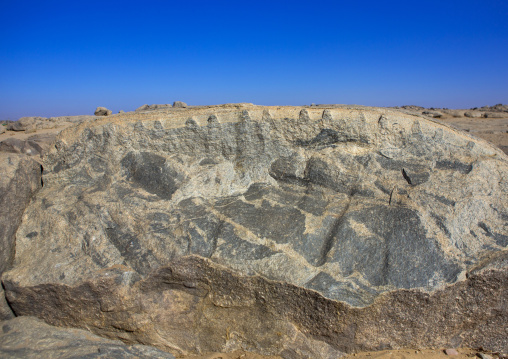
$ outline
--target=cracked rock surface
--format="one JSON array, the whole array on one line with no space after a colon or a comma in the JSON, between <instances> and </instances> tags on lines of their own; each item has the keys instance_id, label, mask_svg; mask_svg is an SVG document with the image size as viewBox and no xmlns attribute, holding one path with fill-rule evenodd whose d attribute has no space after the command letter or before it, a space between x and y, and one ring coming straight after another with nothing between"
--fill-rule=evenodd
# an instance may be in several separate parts
<instances>
[{"instance_id":1,"label":"cracked rock surface","mask_svg":"<svg viewBox=\"0 0 508 359\"><path fill-rule=\"evenodd\" d=\"M438 123L387 109L269 107L238 105L207 108L167 108L147 113L132 113L89 122L64 130L44 158L43 186L27 209L16 235L16 255L13 269L2 276L7 298L16 315L35 315L54 325L87 328L95 333L127 342L154 345L177 354L243 349L288 358L329 358L353 351L414 346L481 345L498 350L508 349L507 320L508 160L504 153L488 144Z\"/></svg>"}]
</instances>

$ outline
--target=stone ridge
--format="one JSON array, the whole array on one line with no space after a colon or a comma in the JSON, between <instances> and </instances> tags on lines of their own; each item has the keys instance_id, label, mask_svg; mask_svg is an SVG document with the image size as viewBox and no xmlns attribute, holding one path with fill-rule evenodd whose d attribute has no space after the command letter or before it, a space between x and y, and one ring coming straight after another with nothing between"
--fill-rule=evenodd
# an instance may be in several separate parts
<instances>
[{"instance_id":1,"label":"stone ridge","mask_svg":"<svg viewBox=\"0 0 508 359\"><path fill-rule=\"evenodd\" d=\"M482 333L480 320L468 328L467 321L487 315L474 305L472 294L459 292L474 286L501 318L507 319L506 304L497 297L506 290L506 261L492 261L505 254L508 243L508 158L498 149L438 123L386 109L339 108L265 107L242 104L209 108L170 109L110 116L63 130L44 158L44 185L25 212L17 237L14 268L3 276L7 297L17 315L39 315L52 324L71 326L87 325L99 334L145 344L155 344L178 353L245 349L288 357L331 357L357 349L483 341L494 347L507 346L494 326ZM416 315L428 301L427 316L434 312L454 319L432 334L416 333L427 320ZM475 285L465 275L485 263L495 263L488 273L482 270ZM464 296L460 305L449 299ZM272 289L258 297L265 285ZM379 321L391 322L384 330ZM285 303L296 303L284 312Z\"/></svg>"}]
</instances>

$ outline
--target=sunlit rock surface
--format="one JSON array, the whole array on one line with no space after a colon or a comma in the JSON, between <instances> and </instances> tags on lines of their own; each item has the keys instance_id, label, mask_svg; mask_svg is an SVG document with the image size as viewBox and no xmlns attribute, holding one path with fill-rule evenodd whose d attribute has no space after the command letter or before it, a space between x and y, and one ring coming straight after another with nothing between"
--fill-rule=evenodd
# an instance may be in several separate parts
<instances>
[{"instance_id":1,"label":"sunlit rock surface","mask_svg":"<svg viewBox=\"0 0 508 359\"><path fill-rule=\"evenodd\" d=\"M508 159L501 151L483 142L435 122L385 109L309 108L240 105L193 109L171 108L146 113L124 114L79 125L62 132L44 160L43 187L25 213L17 235L15 267L3 277L7 297L17 315L35 315L55 325L87 328L98 334L130 342L155 345L178 354L243 349L286 357L328 358L356 350L409 346L480 345L507 350L507 295L508 197Z\"/></svg>"}]
</instances>

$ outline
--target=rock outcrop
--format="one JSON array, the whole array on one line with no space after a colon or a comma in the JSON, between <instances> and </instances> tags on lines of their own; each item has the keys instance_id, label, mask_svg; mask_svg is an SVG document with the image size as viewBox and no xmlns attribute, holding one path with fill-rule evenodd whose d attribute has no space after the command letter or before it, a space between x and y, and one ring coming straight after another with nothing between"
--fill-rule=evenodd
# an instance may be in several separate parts
<instances>
[{"instance_id":1,"label":"rock outcrop","mask_svg":"<svg viewBox=\"0 0 508 359\"><path fill-rule=\"evenodd\" d=\"M177 354L243 349L290 358L334 358L346 352L403 347L474 346L507 351L508 341L504 325L508 320L508 158L497 148L440 124L386 109L353 109L224 107L155 112L150 117L134 113L86 123L62 132L44 160L44 186L25 212L17 234L15 266L2 277L8 300L16 315L33 315L53 325L85 328L99 335L132 343L154 345Z\"/></svg>"},{"instance_id":2,"label":"rock outcrop","mask_svg":"<svg viewBox=\"0 0 508 359\"><path fill-rule=\"evenodd\" d=\"M156 104L148 105L146 104L139 107L134 111L136 112L147 111L159 109L164 109L173 107L170 105L172 104Z\"/></svg>"},{"instance_id":3,"label":"rock outcrop","mask_svg":"<svg viewBox=\"0 0 508 359\"><path fill-rule=\"evenodd\" d=\"M21 358L30 359L50 358L67 359L100 359L127 358L137 359L141 358L152 359L174 359L173 355L154 348L141 345L128 346L120 341L110 340L93 335L84 330L74 329L65 329L53 327L33 317L21 317L0 323L0 357L4 359L17 359Z\"/></svg>"},{"instance_id":4,"label":"rock outcrop","mask_svg":"<svg viewBox=\"0 0 508 359\"><path fill-rule=\"evenodd\" d=\"M112 111L107 109L108 108L102 107L97 107L94 113L95 116L108 116L112 114Z\"/></svg>"},{"instance_id":5,"label":"rock outcrop","mask_svg":"<svg viewBox=\"0 0 508 359\"><path fill-rule=\"evenodd\" d=\"M177 108L186 108L187 106L188 105L184 102L180 101L176 101L174 102L172 107Z\"/></svg>"},{"instance_id":6,"label":"rock outcrop","mask_svg":"<svg viewBox=\"0 0 508 359\"><path fill-rule=\"evenodd\" d=\"M483 113L479 111L471 110L473 111L466 111L464 114L465 117L474 118L479 118L483 116Z\"/></svg>"}]
</instances>

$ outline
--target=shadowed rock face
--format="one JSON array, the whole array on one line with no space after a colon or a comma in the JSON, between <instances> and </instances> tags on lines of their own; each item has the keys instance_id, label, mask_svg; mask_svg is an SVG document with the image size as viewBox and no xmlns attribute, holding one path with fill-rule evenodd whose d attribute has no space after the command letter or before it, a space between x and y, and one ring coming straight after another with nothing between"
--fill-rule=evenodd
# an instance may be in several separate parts
<instances>
[{"instance_id":1,"label":"shadowed rock face","mask_svg":"<svg viewBox=\"0 0 508 359\"><path fill-rule=\"evenodd\" d=\"M2 358L7 359L24 358L29 359L50 358L67 359L97 359L102 358L106 359L139 358L164 359L174 359L173 355L154 348L140 345L128 346L121 342L105 339L91 334L85 330L55 328L33 317L20 317L1 323L0 338L0 354Z\"/></svg>"},{"instance_id":2,"label":"shadowed rock face","mask_svg":"<svg viewBox=\"0 0 508 359\"><path fill-rule=\"evenodd\" d=\"M41 176L42 168L40 164L27 157L17 154L0 152L0 166L1 170L0 181L0 278L3 272L11 268L15 257L15 234L21 222L21 218L33 195L42 187ZM0 285L0 320L4 320L13 317L13 314L7 302L6 302L3 288Z\"/></svg>"},{"instance_id":3,"label":"shadowed rock face","mask_svg":"<svg viewBox=\"0 0 508 359\"><path fill-rule=\"evenodd\" d=\"M356 349L376 349L405 346L480 345L506 349L508 343L499 320L507 320L506 247L508 243L508 162L499 150L438 124L388 111L271 109L250 106L248 110L218 109L212 117L206 108L144 120L107 121L85 124L62 133L54 148L45 159L44 186L28 209L17 233L16 267L3 277L7 296L16 314L36 315L55 325L87 327L99 334L131 342L156 345L178 353L243 349L288 357L330 358ZM476 296L482 296L485 307L475 304ZM489 316L494 324L487 324L481 317Z\"/></svg>"}]
</instances>

